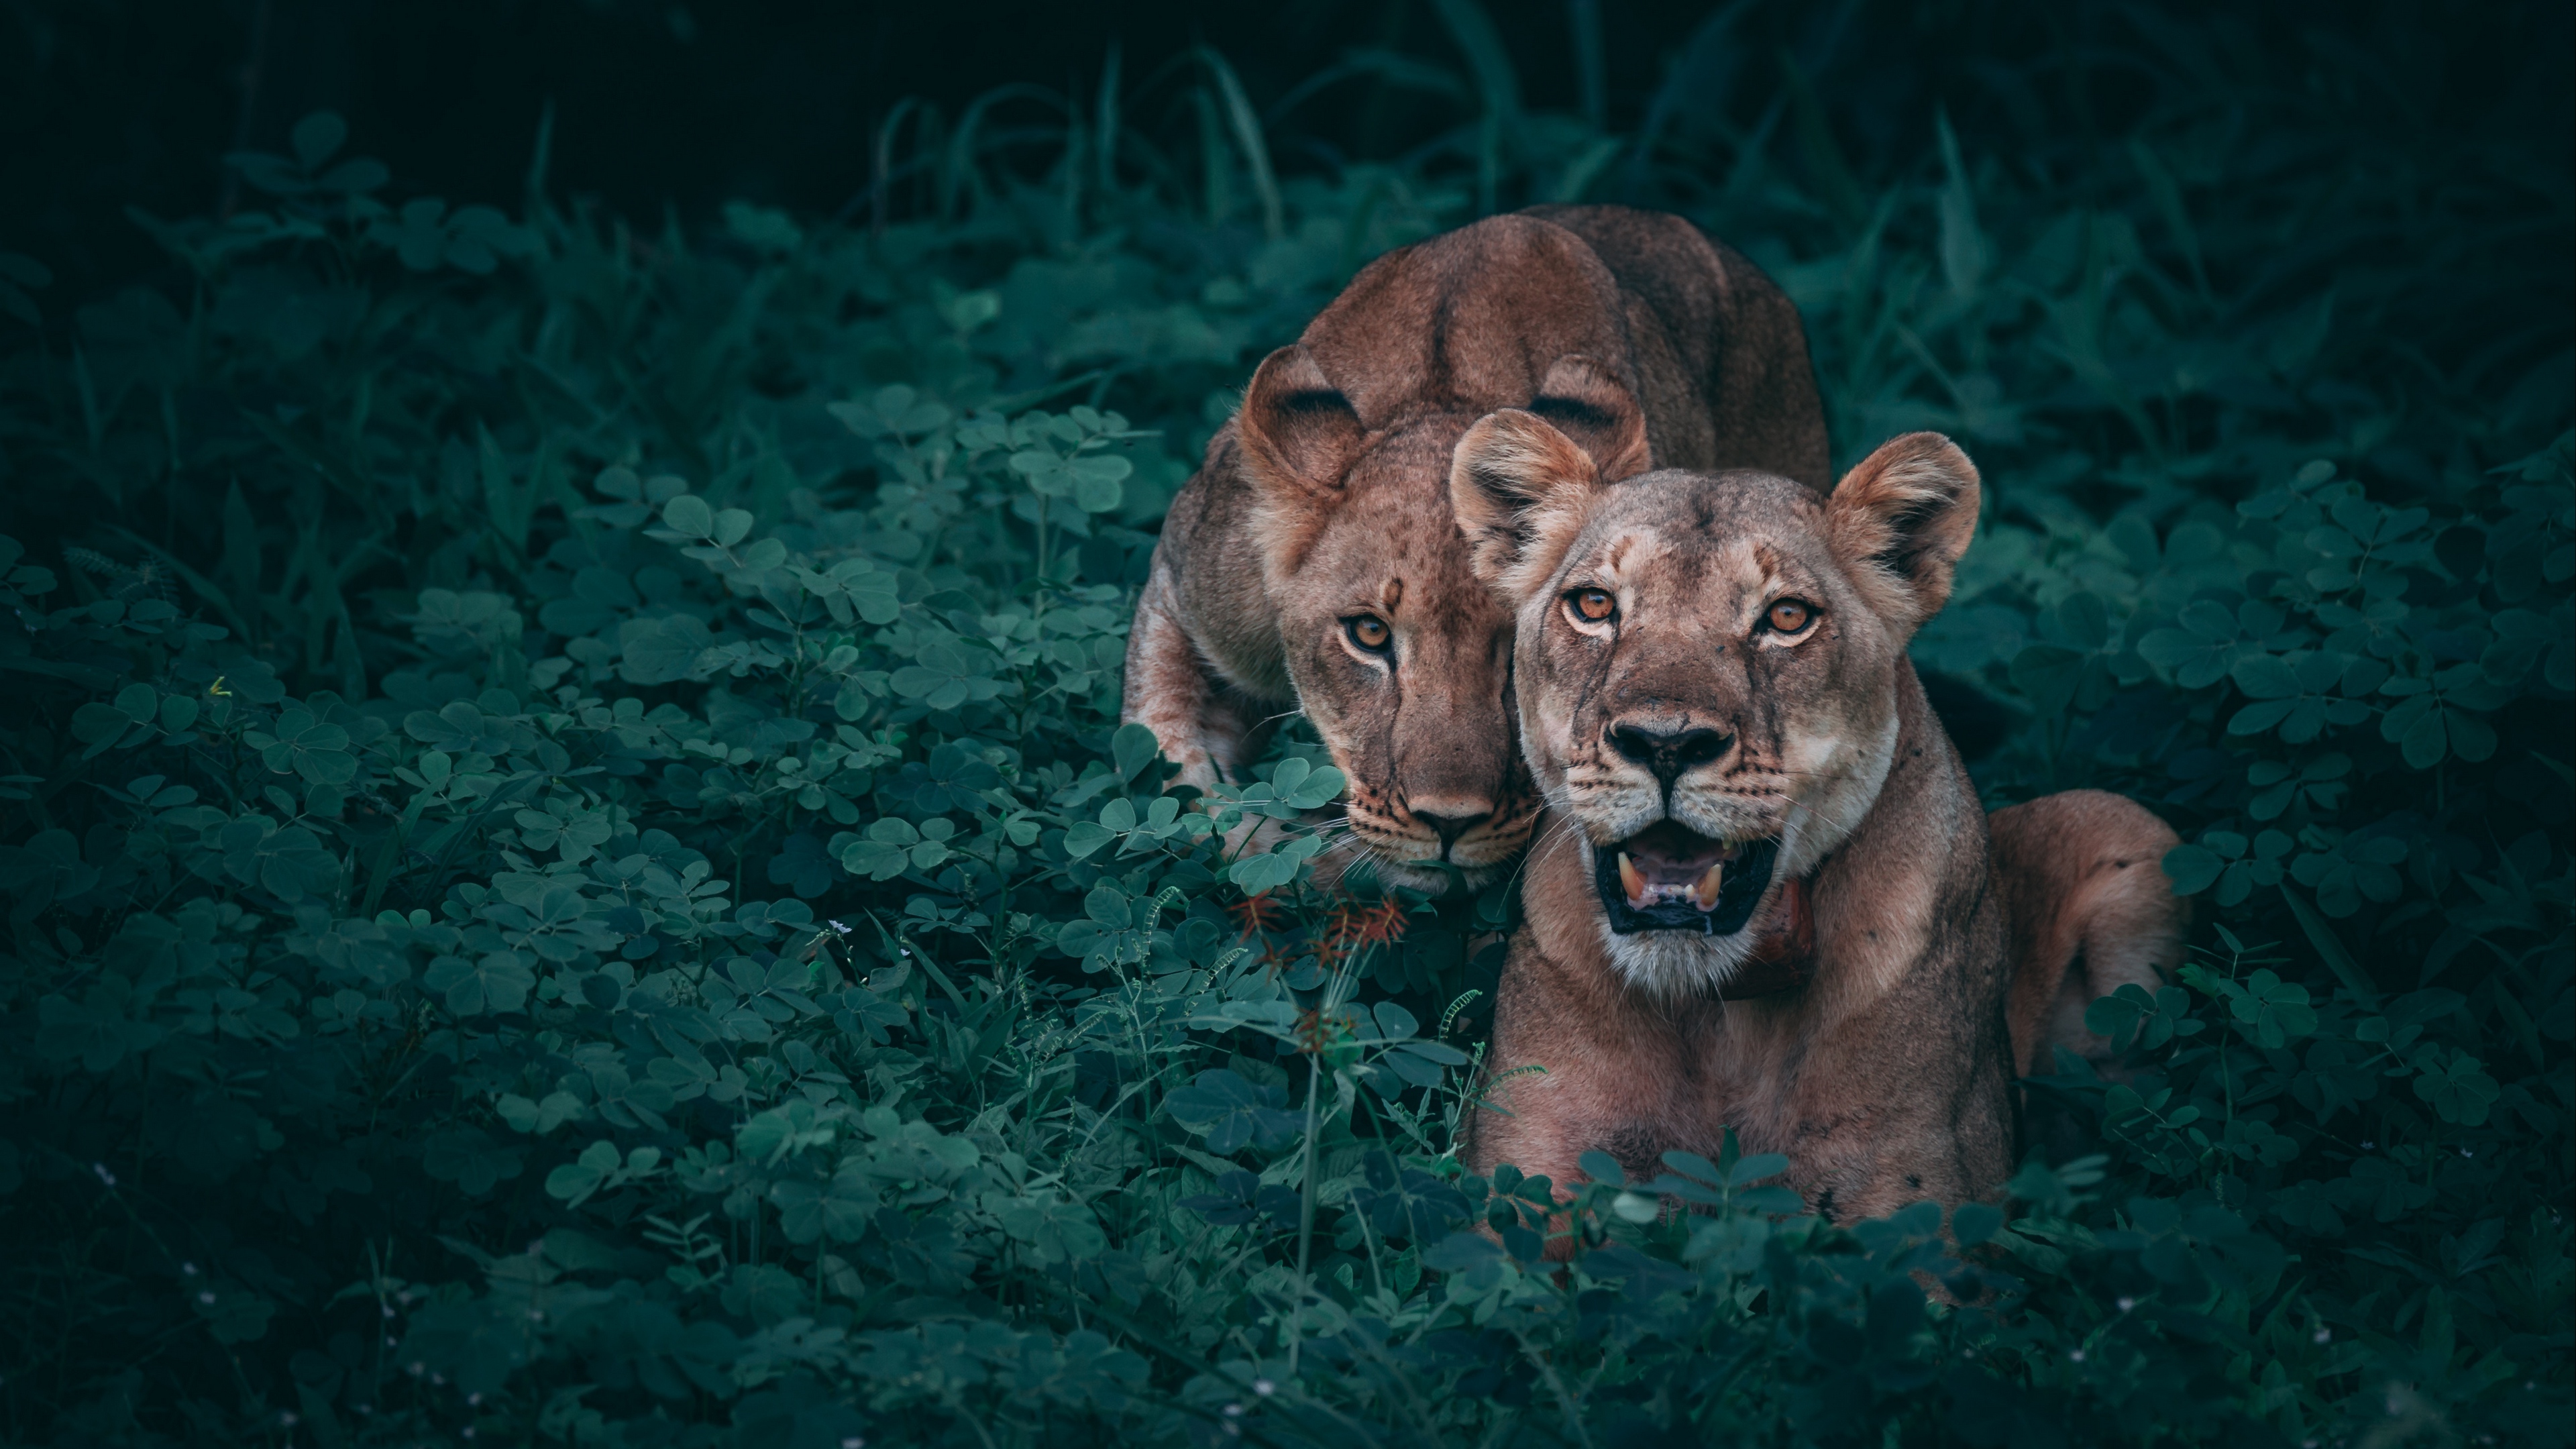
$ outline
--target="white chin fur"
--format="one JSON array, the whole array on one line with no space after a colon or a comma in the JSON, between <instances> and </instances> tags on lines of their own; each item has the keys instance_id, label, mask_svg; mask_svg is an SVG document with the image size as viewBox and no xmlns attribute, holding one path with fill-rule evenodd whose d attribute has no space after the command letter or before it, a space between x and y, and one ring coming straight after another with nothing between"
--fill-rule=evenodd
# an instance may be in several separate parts
<instances>
[{"instance_id":1,"label":"white chin fur","mask_svg":"<svg viewBox=\"0 0 2576 1449\"><path fill-rule=\"evenodd\" d=\"M1758 935L1750 927L1725 937L1707 936L1679 930L1620 935L1613 932L1596 899L1594 908L1598 933L1613 967L1631 987L1651 997L1680 998L1721 988L1750 955ZM1763 919L1777 895L1778 875L1755 910L1753 920ZM1586 881L1592 879L1594 848L1587 841L1582 848Z\"/></svg>"}]
</instances>

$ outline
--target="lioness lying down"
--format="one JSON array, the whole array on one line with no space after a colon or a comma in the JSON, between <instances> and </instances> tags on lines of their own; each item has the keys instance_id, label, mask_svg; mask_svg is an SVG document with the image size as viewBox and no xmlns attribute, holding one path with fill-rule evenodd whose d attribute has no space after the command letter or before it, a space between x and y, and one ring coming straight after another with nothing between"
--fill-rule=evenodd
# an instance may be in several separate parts
<instances>
[{"instance_id":1,"label":"lioness lying down","mask_svg":"<svg viewBox=\"0 0 2576 1449\"><path fill-rule=\"evenodd\" d=\"M1749 1150L1787 1153L1790 1183L1827 1218L1873 1217L1926 1197L1951 1205L1993 1194L2016 1157L2012 1077L2057 1043L2099 1058L2106 1046L2082 1027L2083 1006L2127 980L2150 984L2179 953L2183 915L2158 864L2174 835L2139 806L2100 792L2075 792L1986 816L1905 655L1907 640L1944 602L1978 514L1979 476L1959 449L1933 433L1897 438L1849 472L1829 497L1769 473L1660 471L1611 486L1583 451L1537 415L1506 410L1477 424L1458 445L1451 488L1477 571L1516 611L1515 681L1524 750L1549 811L1527 865L1525 913L1501 980L1492 1051L1500 1107L1477 1116L1468 1160L1480 1172L1506 1161L1568 1187L1585 1150L1604 1149L1640 1182L1675 1148L1713 1156L1727 1125Z\"/></svg>"},{"instance_id":2,"label":"lioness lying down","mask_svg":"<svg viewBox=\"0 0 2576 1449\"><path fill-rule=\"evenodd\" d=\"M1453 446L1470 425L1496 407L1528 408L1551 419L1610 478L1661 466L1765 468L1824 488L1829 476L1824 421L1796 309L1758 269L1681 218L1614 207L1546 207L1485 220L1377 259L1291 345L1268 356L1169 512L1134 619L1121 717L1148 725L1187 783L1206 787L1257 759L1263 723L1302 708L1349 781L1349 834L1325 863L1337 870L1362 848L1385 883L1438 893L1456 877L1482 886L1524 846L1537 809L1509 718L1510 617L1470 573L1447 493Z\"/></svg>"}]
</instances>

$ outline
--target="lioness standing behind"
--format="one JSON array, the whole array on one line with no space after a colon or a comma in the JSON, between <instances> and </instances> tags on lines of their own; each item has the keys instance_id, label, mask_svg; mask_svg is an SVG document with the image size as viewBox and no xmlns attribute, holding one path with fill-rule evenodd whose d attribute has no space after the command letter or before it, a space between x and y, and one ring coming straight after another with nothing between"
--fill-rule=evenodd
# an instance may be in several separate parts
<instances>
[{"instance_id":1,"label":"lioness standing behind","mask_svg":"<svg viewBox=\"0 0 2576 1449\"><path fill-rule=\"evenodd\" d=\"M1537 805L1515 738L1508 687L1512 618L1470 571L1448 496L1452 447L1480 416L1515 407L1549 419L1605 478L1661 467L1757 467L1821 490L1830 467L1822 410L1796 308L1758 269L1681 218L1614 207L1546 207L1489 219L1389 254L1366 267L1294 344L1270 354L1170 510L1133 620L1121 718L1147 724L1192 785L1240 776L1268 719L1302 708L1349 781L1349 828L1387 883L1439 892L1455 872L1472 887L1494 878L1526 842Z\"/></svg>"},{"instance_id":2,"label":"lioness standing behind","mask_svg":"<svg viewBox=\"0 0 2576 1449\"><path fill-rule=\"evenodd\" d=\"M1506 1081L1498 1110L1478 1114L1468 1158L1478 1172L1506 1161L1570 1188L1584 1151L1607 1150L1634 1180L1651 1180L1670 1149L1712 1155L1730 1125L1748 1150L1786 1153L1790 1183L1826 1218L1876 1217L1923 1198L1956 1205L1997 1191L2015 1158L2014 1074L2048 1043L2101 1054L2080 1020L2084 1003L2126 981L2148 982L2179 953L2182 914L2158 863L2173 834L2136 804L2097 792L2073 792L1997 814L1994 852L1985 811L1906 658L1907 640L1943 605L1980 510L1977 471L1947 438L1917 433L1892 441L1851 470L1829 497L1769 473L1659 471L1612 486L1586 453L1539 416L1508 410L1478 424L1458 446L1452 488L1477 571L1517 613L1515 682L1525 750L1554 823L1531 850L1519 931L1499 985L1491 1066Z\"/></svg>"}]
</instances>

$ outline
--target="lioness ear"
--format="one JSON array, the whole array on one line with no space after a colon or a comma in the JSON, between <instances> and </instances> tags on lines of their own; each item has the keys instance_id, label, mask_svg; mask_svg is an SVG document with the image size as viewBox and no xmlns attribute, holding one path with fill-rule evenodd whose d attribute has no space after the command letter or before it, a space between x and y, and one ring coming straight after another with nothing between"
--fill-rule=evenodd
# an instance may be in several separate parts
<instances>
[{"instance_id":1,"label":"lioness ear","mask_svg":"<svg viewBox=\"0 0 2576 1449\"><path fill-rule=\"evenodd\" d=\"M1547 421L1528 411L1506 409L1490 414L1471 427L1454 449L1450 488L1453 511L1470 544L1473 572L1515 604L1545 582L1580 529L1588 502L1605 486L1603 471L1588 452Z\"/></svg>"},{"instance_id":2,"label":"lioness ear","mask_svg":"<svg viewBox=\"0 0 2576 1449\"><path fill-rule=\"evenodd\" d=\"M1592 458L1604 480L1618 481L1653 468L1643 413L1632 393L1611 371L1589 356L1570 354L1555 360L1528 409L1568 436Z\"/></svg>"},{"instance_id":3,"label":"lioness ear","mask_svg":"<svg viewBox=\"0 0 2576 1449\"><path fill-rule=\"evenodd\" d=\"M1339 489L1362 444L1364 431L1352 404L1327 378L1305 347L1291 344L1270 354L1252 376L1239 415L1239 434L1246 471L1276 506L1312 505Z\"/></svg>"},{"instance_id":4,"label":"lioness ear","mask_svg":"<svg viewBox=\"0 0 2576 1449\"><path fill-rule=\"evenodd\" d=\"M1827 504L1830 544L1878 614L1910 632L1942 608L1950 593L1956 564L1969 545L1980 510L1980 477L1974 465L1949 438L1922 431L1891 440L1844 475Z\"/></svg>"}]
</instances>

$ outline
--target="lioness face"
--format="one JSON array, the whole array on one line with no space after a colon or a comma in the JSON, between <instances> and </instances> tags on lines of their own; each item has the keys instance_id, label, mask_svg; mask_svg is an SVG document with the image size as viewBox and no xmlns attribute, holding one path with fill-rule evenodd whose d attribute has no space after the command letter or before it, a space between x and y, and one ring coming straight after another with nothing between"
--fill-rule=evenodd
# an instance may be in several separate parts
<instances>
[{"instance_id":1,"label":"lioness face","mask_svg":"<svg viewBox=\"0 0 2576 1449\"><path fill-rule=\"evenodd\" d=\"M1453 482L1461 517L1480 538L1479 569L1517 604L1516 687L1527 755L1548 805L1569 824L1598 891L1600 928L1612 962L1638 986L1672 992L1721 984L1753 951L1781 882L1811 872L1870 812L1890 768L1897 736L1896 675L1908 637L1946 595L1950 569L1976 515L1976 474L1953 446L1924 434L1900 440L1854 470L1830 500L1774 474L1658 472L1606 487L1543 435L1538 419L1506 412L1479 424L1460 445Z\"/></svg>"},{"instance_id":2,"label":"lioness face","mask_svg":"<svg viewBox=\"0 0 2576 1449\"><path fill-rule=\"evenodd\" d=\"M1476 415L1428 407L1368 429L1302 346L1276 352L1256 371L1238 419L1245 472L1260 485L1265 590L1277 609L1285 660L1298 700L1349 781L1349 838L1385 883L1438 894L1455 882L1478 888L1496 878L1526 843L1540 803L1520 751L1511 688L1511 611L1470 566L1450 500L1453 449ZM1567 356L1547 369L1532 403L1595 435L1592 445L1615 468L1637 471L1646 455L1642 417L1630 396L1594 362Z\"/></svg>"},{"instance_id":3,"label":"lioness face","mask_svg":"<svg viewBox=\"0 0 2576 1449\"><path fill-rule=\"evenodd\" d=\"M1824 541L1820 507L1806 488L1767 474L1652 474L1606 496L1547 585L1522 607L1522 695L1537 774L1549 802L1575 824L1599 890L1613 961L1640 983L1721 980L1751 946L1749 924L1777 881L1806 873L1856 825L1884 782L1896 734L1892 664L1902 645L1862 601Z\"/></svg>"},{"instance_id":4,"label":"lioness face","mask_svg":"<svg viewBox=\"0 0 2576 1449\"><path fill-rule=\"evenodd\" d=\"M1525 843L1538 806L1510 715L1510 614L1467 567L1446 495L1445 472L1451 449L1473 418L1434 415L1397 428L1368 447L1351 465L1340 504L1322 519L1302 557L1273 580L1288 669L1305 711L1350 782L1348 820L1352 841L1386 883L1437 893L1450 885L1449 868L1470 888L1486 884Z\"/></svg>"}]
</instances>

